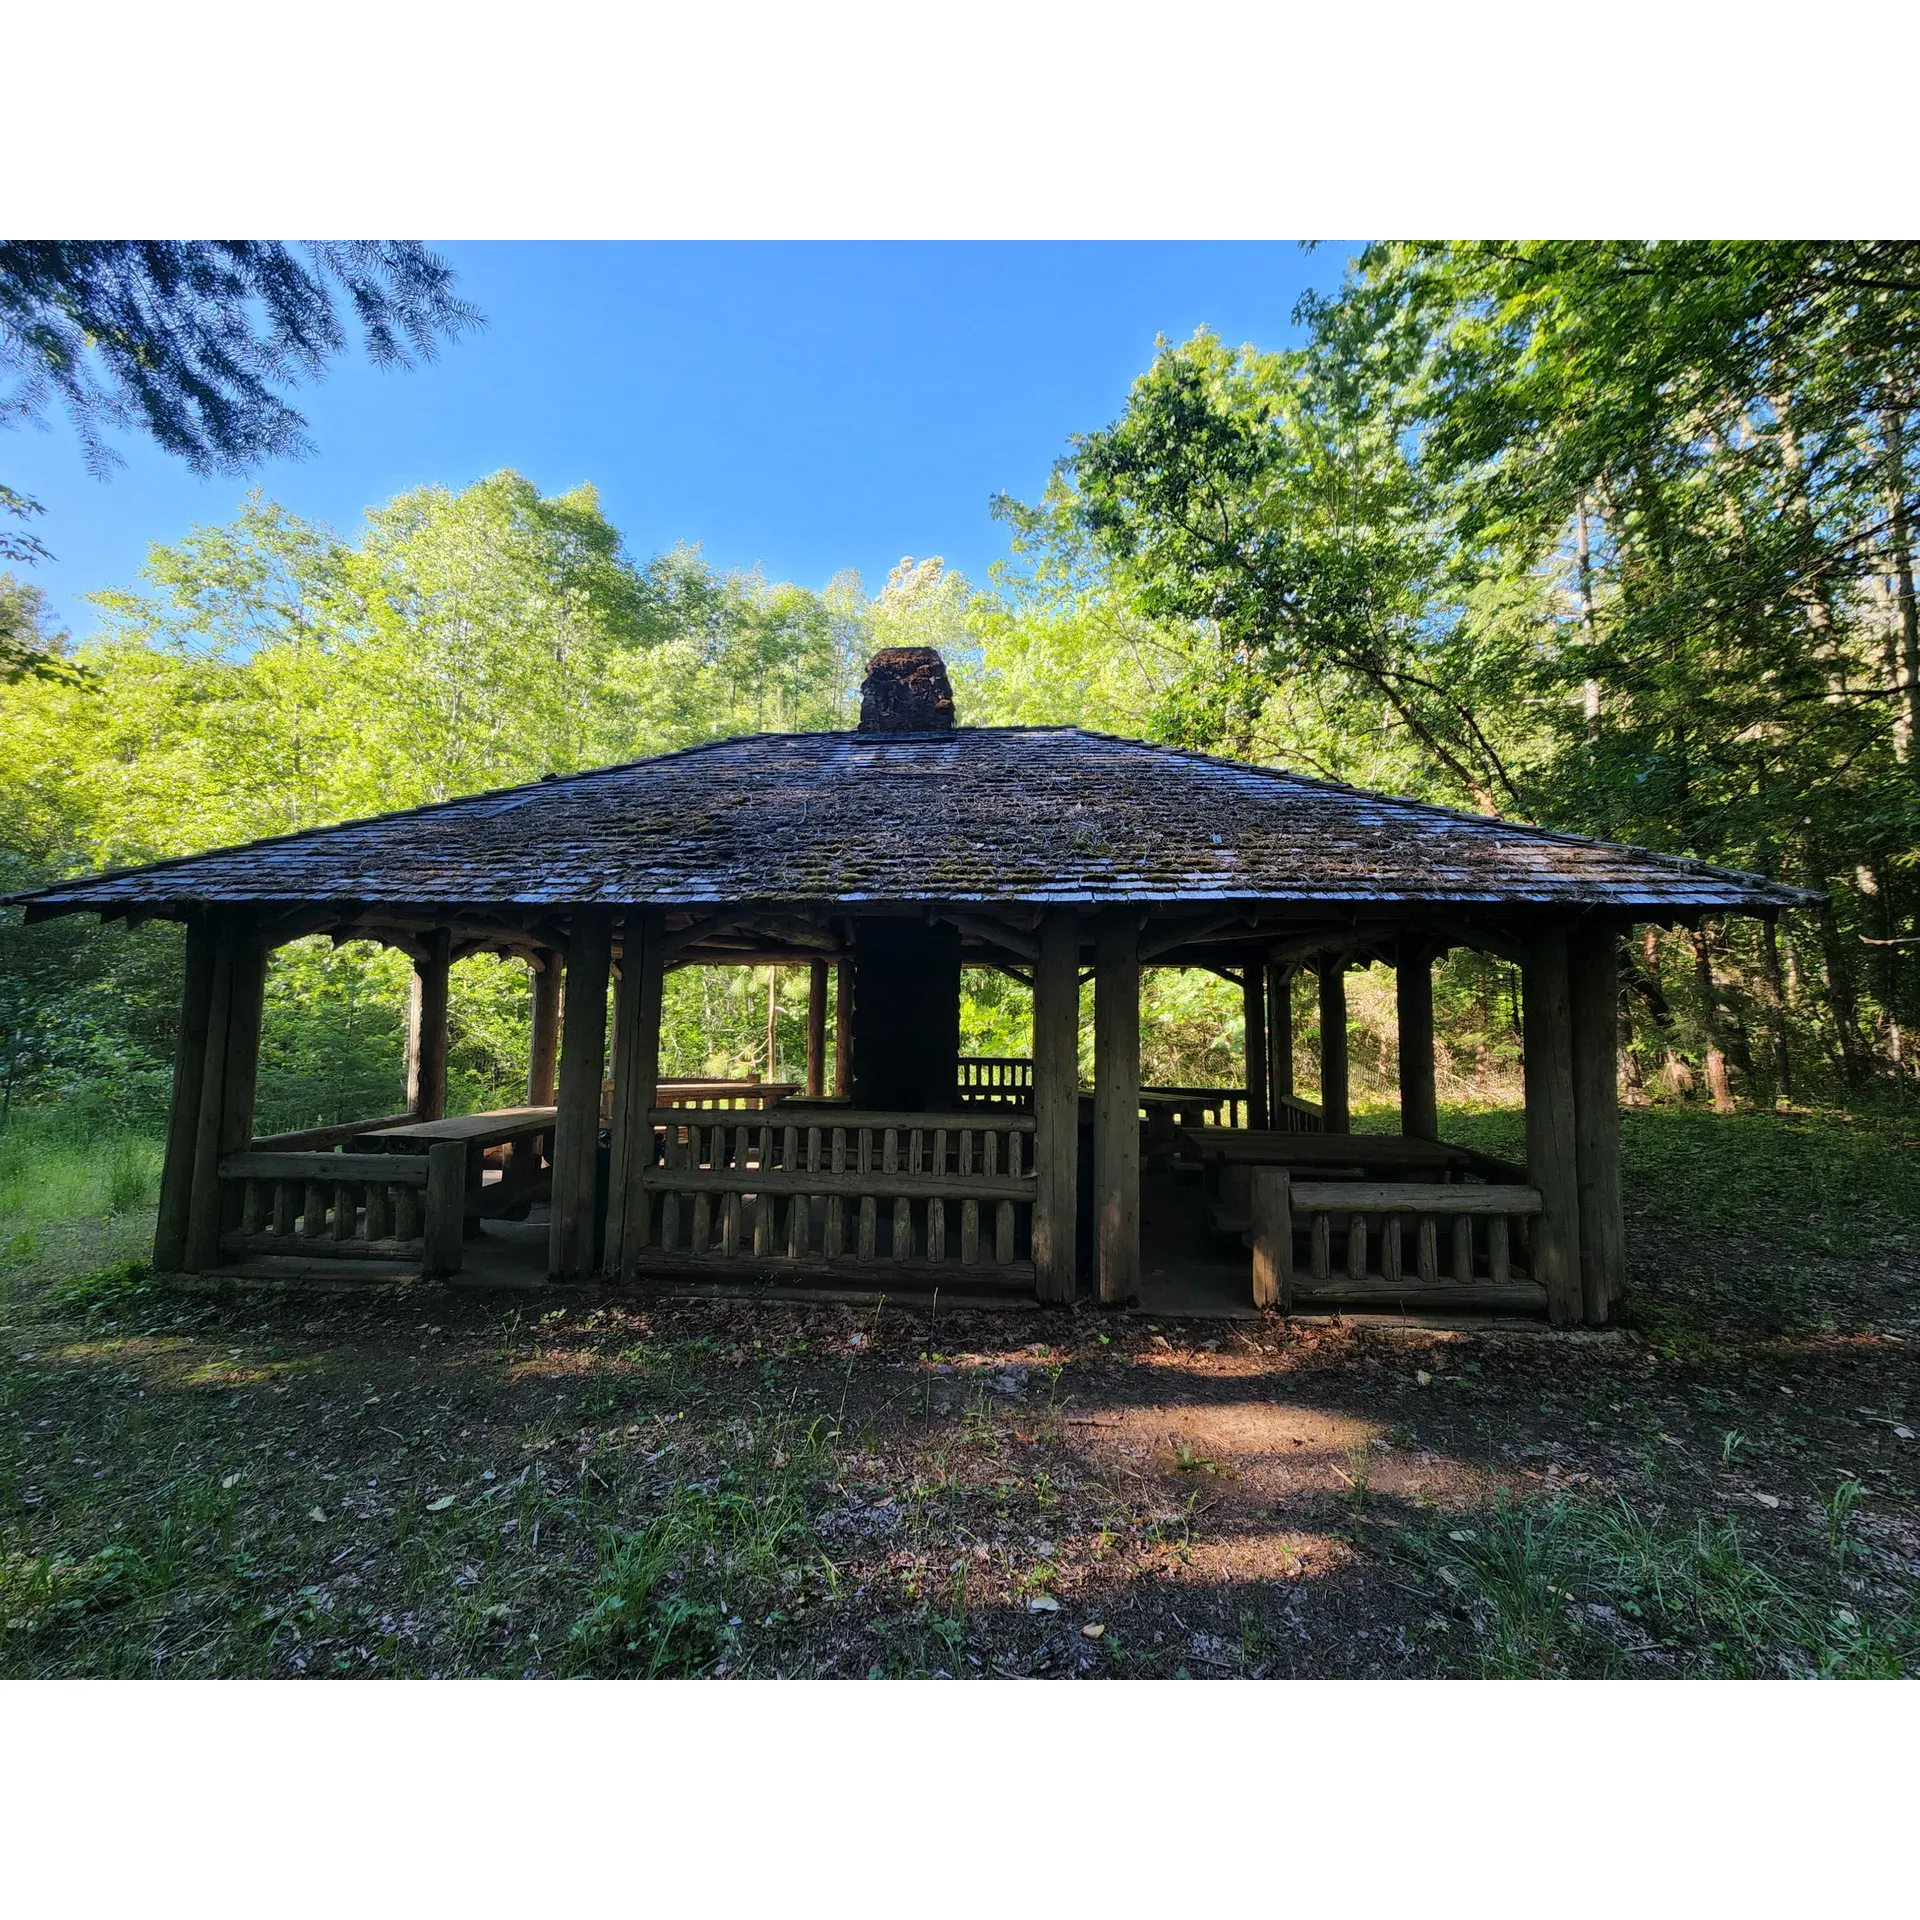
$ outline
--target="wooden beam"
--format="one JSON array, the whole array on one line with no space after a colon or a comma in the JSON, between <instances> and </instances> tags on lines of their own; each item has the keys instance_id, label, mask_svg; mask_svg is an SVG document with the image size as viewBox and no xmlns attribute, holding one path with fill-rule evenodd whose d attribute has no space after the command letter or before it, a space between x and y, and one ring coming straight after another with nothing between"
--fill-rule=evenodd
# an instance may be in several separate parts
<instances>
[{"instance_id":1,"label":"wooden beam","mask_svg":"<svg viewBox=\"0 0 1920 1920\"><path fill-rule=\"evenodd\" d=\"M661 915L652 909L628 913L616 1005L618 1044L613 1066L613 1111L606 1238L601 1268L611 1277L631 1278L651 1237L651 1220L642 1181L654 1158L654 1131L651 1117L657 1096L663 972Z\"/></svg>"},{"instance_id":2,"label":"wooden beam","mask_svg":"<svg viewBox=\"0 0 1920 1920\"><path fill-rule=\"evenodd\" d=\"M1269 1067L1266 1025L1266 968L1256 959L1249 959L1242 972L1243 1026L1243 1046L1248 1128L1264 1130L1269 1124L1270 1109L1268 1090Z\"/></svg>"},{"instance_id":3,"label":"wooden beam","mask_svg":"<svg viewBox=\"0 0 1920 1920\"><path fill-rule=\"evenodd\" d=\"M445 926L428 930L423 939L424 956L416 960L411 984L407 1054L407 1105L414 1118L424 1120L445 1117L448 1040L448 1004L451 933Z\"/></svg>"},{"instance_id":4,"label":"wooden beam","mask_svg":"<svg viewBox=\"0 0 1920 1920\"><path fill-rule=\"evenodd\" d=\"M1094 1173L1095 1269L1098 1295L1103 1304L1122 1304L1137 1296L1140 1275L1139 968L1137 915L1122 911L1104 917L1096 941Z\"/></svg>"},{"instance_id":5,"label":"wooden beam","mask_svg":"<svg viewBox=\"0 0 1920 1920\"><path fill-rule=\"evenodd\" d=\"M1079 1054L1078 917L1070 909L1055 909L1041 921L1033 987L1033 1028L1036 1196L1033 1213L1032 1242L1038 1297L1056 1304L1071 1304L1077 1291L1078 1058Z\"/></svg>"},{"instance_id":6,"label":"wooden beam","mask_svg":"<svg viewBox=\"0 0 1920 1920\"><path fill-rule=\"evenodd\" d=\"M853 1033L852 1022L855 969L851 959L842 959L836 965L835 996L835 1020L834 1097L850 1098L853 1072Z\"/></svg>"},{"instance_id":7,"label":"wooden beam","mask_svg":"<svg viewBox=\"0 0 1920 1920\"><path fill-rule=\"evenodd\" d=\"M1621 1173L1618 1085L1618 935L1613 925L1595 915L1596 924L1577 926L1569 946L1569 978L1574 1114L1578 1174L1580 1258L1584 1318L1590 1323L1603 1324L1624 1294L1626 1265Z\"/></svg>"},{"instance_id":8,"label":"wooden beam","mask_svg":"<svg viewBox=\"0 0 1920 1920\"><path fill-rule=\"evenodd\" d=\"M1395 962L1401 1131L1404 1136L1432 1140L1439 1139L1435 1071L1431 944L1421 936L1404 935L1397 944Z\"/></svg>"},{"instance_id":9,"label":"wooden beam","mask_svg":"<svg viewBox=\"0 0 1920 1920\"><path fill-rule=\"evenodd\" d=\"M552 948L541 948L531 966L531 989L532 997L527 1104L537 1106L554 1105L561 1015L562 968L559 956Z\"/></svg>"},{"instance_id":10,"label":"wooden beam","mask_svg":"<svg viewBox=\"0 0 1920 1920\"><path fill-rule=\"evenodd\" d=\"M1344 954L1323 958L1318 965L1321 1059L1321 1103L1324 1132L1332 1134L1350 1133L1348 1036Z\"/></svg>"},{"instance_id":11,"label":"wooden beam","mask_svg":"<svg viewBox=\"0 0 1920 1920\"><path fill-rule=\"evenodd\" d=\"M1142 935L1139 950L1140 964L1147 965L1191 942L1202 941L1230 930L1240 930L1252 924L1255 916L1248 908L1242 908L1171 925L1163 923L1151 928Z\"/></svg>"},{"instance_id":12,"label":"wooden beam","mask_svg":"<svg viewBox=\"0 0 1920 1920\"><path fill-rule=\"evenodd\" d=\"M176 1045L165 1157L161 1176L153 1258L156 1272L173 1273L184 1270L202 1090L207 1063L209 1017L216 963L217 915L197 914L187 926L180 1024Z\"/></svg>"},{"instance_id":13,"label":"wooden beam","mask_svg":"<svg viewBox=\"0 0 1920 1920\"><path fill-rule=\"evenodd\" d=\"M809 979L805 1087L807 1095L814 1098L825 1097L826 1013L828 990L828 963L822 959L809 963Z\"/></svg>"},{"instance_id":14,"label":"wooden beam","mask_svg":"<svg viewBox=\"0 0 1920 1920\"><path fill-rule=\"evenodd\" d=\"M1532 1274L1546 1289L1550 1317L1555 1325L1577 1324L1582 1317L1579 1202L1567 933L1565 923L1550 923L1535 932L1523 972L1523 1029L1528 1179L1542 1194L1542 1213L1533 1231Z\"/></svg>"},{"instance_id":15,"label":"wooden beam","mask_svg":"<svg viewBox=\"0 0 1920 1920\"><path fill-rule=\"evenodd\" d=\"M566 978L566 1006L560 1058L554 1135L549 1270L555 1280L584 1280L595 1268L595 1219L598 1195L598 1139L606 1043L606 1000L611 966L612 916L609 909L583 908L575 913Z\"/></svg>"}]
</instances>

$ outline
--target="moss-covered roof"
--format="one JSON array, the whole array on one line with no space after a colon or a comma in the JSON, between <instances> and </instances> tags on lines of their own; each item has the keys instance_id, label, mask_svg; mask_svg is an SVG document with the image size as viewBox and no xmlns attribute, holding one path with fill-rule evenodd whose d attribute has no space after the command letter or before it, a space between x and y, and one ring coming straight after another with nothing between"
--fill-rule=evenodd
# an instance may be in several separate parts
<instances>
[{"instance_id":1,"label":"moss-covered roof","mask_svg":"<svg viewBox=\"0 0 1920 1920\"><path fill-rule=\"evenodd\" d=\"M930 733L761 735L728 739L606 769L69 882L15 898L43 909L180 914L202 903L341 901L553 907L585 904L686 906L748 901L1057 903L1368 902L1607 906L1661 913L1766 909L1814 897L1747 874L1262 768L1068 728L981 728Z\"/></svg>"}]
</instances>

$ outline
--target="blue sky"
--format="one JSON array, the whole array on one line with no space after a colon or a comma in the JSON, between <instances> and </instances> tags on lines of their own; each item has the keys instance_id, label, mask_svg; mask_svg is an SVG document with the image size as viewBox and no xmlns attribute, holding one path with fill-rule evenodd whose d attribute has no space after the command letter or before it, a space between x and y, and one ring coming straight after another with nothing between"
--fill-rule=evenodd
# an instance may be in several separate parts
<instances>
[{"instance_id":1,"label":"blue sky","mask_svg":"<svg viewBox=\"0 0 1920 1920\"><path fill-rule=\"evenodd\" d=\"M272 463L250 480L200 480L141 440L121 438L126 461L104 484L87 475L66 422L0 435L0 477L48 507L38 530L57 559L32 571L78 636L92 625L82 594L131 581L148 545L231 515L250 484L346 534L366 507L422 482L458 486L510 465L551 493L591 480L637 559L681 540L701 542L710 560L820 587L840 567L858 567L874 590L900 557L936 554L980 579L1005 545L986 508L994 490L1034 496L1070 435L1111 421L1159 332L1178 340L1205 323L1230 340L1275 348L1295 338L1289 314L1303 289L1337 285L1349 247L1176 242L1099 244L650 244L473 243L441 247L489 323L413 373L380 372L348 359L295 397L319 450L305 461Z\"/></svg>"}]
</instances>

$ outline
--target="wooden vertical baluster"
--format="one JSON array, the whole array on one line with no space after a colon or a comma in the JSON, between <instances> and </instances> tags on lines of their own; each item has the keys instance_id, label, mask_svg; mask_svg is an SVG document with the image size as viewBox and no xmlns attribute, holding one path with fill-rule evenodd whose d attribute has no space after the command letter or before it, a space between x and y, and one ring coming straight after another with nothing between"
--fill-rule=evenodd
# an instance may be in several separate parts
<instances>
[{"instance_id":1,"label":"wooden vertical baluster","mask_svg":"<svg viewBox=\"0 0 1920 1920\"><path fill-rule=\"evenodd\" d=\"M267 1183L250 1180L245 1185L242 1207L241 1232L254 1236L262 1231L266 1208Z\"/></svg>"},{"instance_id":2,"label":"wooden vertical baluster","mask_svg":"<svg viewBox=\"0 0 1920 1920\"><path fill-rule=\"evenodd\" d=\"M712 1197L706 1190L694 1194L690 1235L689 1253L694 1257L705 1257L712 1249ZM723 1216L725 1209L725 1196L722 1201Z\"/></svg>"},{"instance_id":3,"label":"wooden vertical baluster","mask_svg":"<svg viewBox=\"0 0 1920 1920\"><path fill-rule=\"evenodd\" d=\"M333 1200L332 1237L337 1241L345 1241L354 1237L357 1221L356 1189L345 1182L337 1182L334 1187Z\"/></svg>"},{"instance_id":4,"label":"wooden vertical baluster","mask_svg":"<svg viewBox=\"0 0 1920 1920\"><path fill-rule=\"evenodd\" d=\"M1509 1231L1508 1217L1504 1215L1491 1215L1487 1221L1488 1263L1490 1280L1497 1285L1507 1284L1511 1278Z\"/></svg>"},{"instance_id":5,"label":"wooden vertical baluster","mask_svg":"<svg viewBox=\"0 0 1920 1920\"><path fill-rule=\"evenodd\" d=\"M845 1249L845 1197L837 1193L829 1196L825 1210L823 1251L829 1260L843 1257ZM837 1176L846 1171L846 1131L843 1126L831 1129L830 1146L830 1171Z\"/></svg>"},{"instance_id":6,"label":"wooden vertical baluster","mask_svg":"<svg viewBox=\"0 0 1920 1920\"><path fill-rule=\"evenodd\" d=\"M393 1234L391 1189L382 1181L369 1182L366 1192L366 1209L365 1236L369 1242L388 1238Z\"/></svg>"},{"instance_id":7,"label":"wooden vertical baluster","mask_svg":"<svg viewBox=\"0 0 1920 1920\"><path fill-rule=\"evenodd\" d=\"M936 1262L944 1261L946 1256L946 1211L944 1199L931 1198L926 1203L927 1258ZM933 1137L932 1163L930 1170L937 1176L944 1176L948 1170L946 1165L948 1136L946 1129L935 1129Z\"/></svg>"},{"instance_id":8,"label":"wooden vertical baluster","mask_svg":"<svg viewBox=\"0 0 1920 1920\"><path fill-rule=\"evenodd\" d=\"M421 1232L418 1190L408 1184L391 1189L394 1211L394 1239L404 1243L420 1238Z\"/></svg>"},{"instance_id":9,"label":"wooden vertical baluster","mask_svg":"<svg viewBox=\"0 0 1920 1920\"><path fill-rule=\"evenodd\" d=\"M770 1258L774 1250L774 1210L771 1196L762 1193L754 1195L754 1220L751 1251L756 1259ZM752 1132L752 1152L757 1155L758 1171L769 1171L772 1156L772 1130L770 1126L762 1126ZM743 1168L749 1165L748 1130L742 1128L737 1136L741 1143L740 1163Z\"/></svg>"},{"instance_id":10,"label":"wooden vertical baluster","mask_svg":"<svg viewBox=\"0 0 1920 1920\"><path fill-rule=\"evenodd\" d=\"M1473 1222L1471 1216L1462 1214L1455 1217L1452 1228L1452 1278L1458 1284L1469 1284L1474 1278Z\"/></svg>"},{"instance_id":11,"label":"wooden vertical baluster","mask_svg":"<svg viewBox=\"0 0 1920 1920\"><path fill-rule=\"evenodd\" d=\"M864 1194L860 1199L857 1238L858 1258L864 1262L876 1258L877 1221L877 1203L874 1197ZM873 1171L873 1129L861 1126L857 1131L857 1171L865 1176Z\"/></svg>"},{"instance_id":12,"label":"wooden vertical baluster","mask_svg":"<svg viewBox=\"0 0 1920 1920\"><path fill-rule=\"evenodd\" d=\"M911 1216L908 1202L899 1198L892 1204L892 1235L891 1256L895 1261L911 1257L912 1247ZM899 1134L897 1129L888 1128L883 1134L882 1174L900 1172Z\"/></svg>"},{"instance_id":13,"label":"wooden vertical baluster","mask_svg":"<svg viewBox=\"0 0 1920 1920\"><path fill-rule=\"evenodd\" d=\"M1315 1280L1322 1283L1331 1278L1330 1232L1330 1216L1323 1211L1314 1214L1310 1231L1310 1268Z\"/></svg>"},{"instance_id":14,"label":"wooden vertical baluster","mask_svg":"<svg viewBox=\"0 0 1920 1920\"><path fill-rule=\"evenodd\" d=\"M663 1195L660 1219L660 1247L663 1252L676 1252L680 1250L680 1227L681 1195L676 1191L670 1189Z\"/></svg>"},{"instance_id":15,"label":"wooden vertical baluster","mask_svg":"<svg viewBox=\"0 0 1920 1920\"><path fill-rule=\"evenodd\" d=\"M1416 1254L1418 1278L1422 1284L1431 1285L1438 1282L1437 1233L1435 1219L1430 1215L1423 1215L1419 1219Z\"/></svg>"},{"instance_id":16,"label":"wooden vertical baluster","mask_svg":"<svg viewBox=\"0 0 1920 1920\"><path fill-rule=\"evenodd\" d=\"M742 1249L743 1200L738 1192L730 1192L724 1196L721 1211L721 1250L724 1255L738 1256Z\"/></svg>"},{"instance_id":17,"label":"wooden vertical baluster","mask_svg":"<svg viewBox=\"0 0 1920 1920\"><path fill-rule=\"evenodd\" d=\"M325 1227L326 1205L325 1190L319 1182L310 1180L305 1183L300 1230L302 1238L315 1238L321 1235Z\"/></svg>"},{"instance_id":18,"label":"wooden vertical baluster","mask_svg":"<svg viewBox=\"0 0 1920 1920\"><path fill-rule=\"evenodd\" d=\"M961 1202L961 1261L967 1265L977 1264L979 1257L980 1202L968 1197Z\"/></svg>"},{"instance_id":19,"label":"wooden vertical baluster","mask_svg":"<svg viewBox=\"0 0 1920 1920\"><path fill-rule=\"evenodd\" d=\"M1381 1273L1389 1283L1398 1284L1402 1277L1402 1224L1398 1215L1388 1215L1382 1223L1380 1266Z\"/></svg>"},{"instance_id":20,"label":"wooden vertical baluster","mask_svg":"<svg viewBox=\"0 0 1920 1920\"><path fill-rule=\"evenodd\" d=\"M810 1196L797 1192L789 1199L787 1244L791 1258L806 1257L810 1249ZM801 1165L802 1148L798 1130L791 1126L786 1129L784 1139L784 1155L789 1171L817 1170L817 1129L808 1129L808 1149L812 1152L815 1167L808 1169Z\"/></svg>"},{"instance_id":21,"label":"wooden vertical baluster","mask_svg":"<svg viewBox=\"0 0 1920 1920\"><path fill-rule=\"evenodd\" d=\"M1354 1213L1349 1216L1346 1266L1349 1279L1356 1282L1362 1281L1368 1276L1368 1221L1364 1214Z\"/></svg>"}]
</instances>

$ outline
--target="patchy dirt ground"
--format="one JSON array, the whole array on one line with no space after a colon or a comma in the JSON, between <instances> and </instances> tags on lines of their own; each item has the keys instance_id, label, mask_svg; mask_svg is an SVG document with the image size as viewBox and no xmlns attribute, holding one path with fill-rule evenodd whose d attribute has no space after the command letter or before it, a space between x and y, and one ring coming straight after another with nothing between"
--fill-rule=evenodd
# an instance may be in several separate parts
<instances>
[{"instance_id":1,"label":"patchy dirt ground","mask_svg":"<svg viewBox=\"0 0 1920 1920\"><path fill-rule=\"evenodd\" d=\"M10 1273L0 1347L0 1671L10 1674L554 1674L1195 1676L1912 1672L1919 1663L1915 1259L1889 1228L1845 1256L1762 1232L1680 1235L1668 1206L1637 1215L1629 1324L1605 1333L1157 1322L1091 1310L960 1314L553 1295L531 1306L426 1285L368 1295L195 1290L154 1281L124 1256L140 1220L48 1238Z\"/></svg>"},{"instance_id":2,"label":"patchy dirt ground","mask_svg":"<svg viewBox=\"0 0 1920 1920\"><path fill-rule=\"evenodd\" d=\"M537 1318L439 1291L344 1301L193 1297L133 1285L17 1319L9 1329L1 1500L11 1548L3 1663L10 1673L531 1673L650 1670L773 1674L1410 1675L1474 1666L1477 1621L1401 1537L1509 1501L1575 1493L1737 1522L1749 1554L1825 1577L1833 1486L1850 1478L1865 1490L1850 1515L1864 1587L1911 1582L1916 1561L1910 1347L1885 1333L1763 1341L1723 1367L1664 1357L1642 1337L1156 1326L1091 1313L952 1317L767 1306L556 1304ZM619 1547L678 1513L667 1569L610 1634L592 1630L594 1605L620 1593ZM675 1639L648 1612L660 1591L704 1611ZM1673 1670L1675 1651L1655 1645L1638 1656L1651 1672ZM785 1530L769 1544L754 1535L769 1512Z\"/></svg>"}]
</instances>

